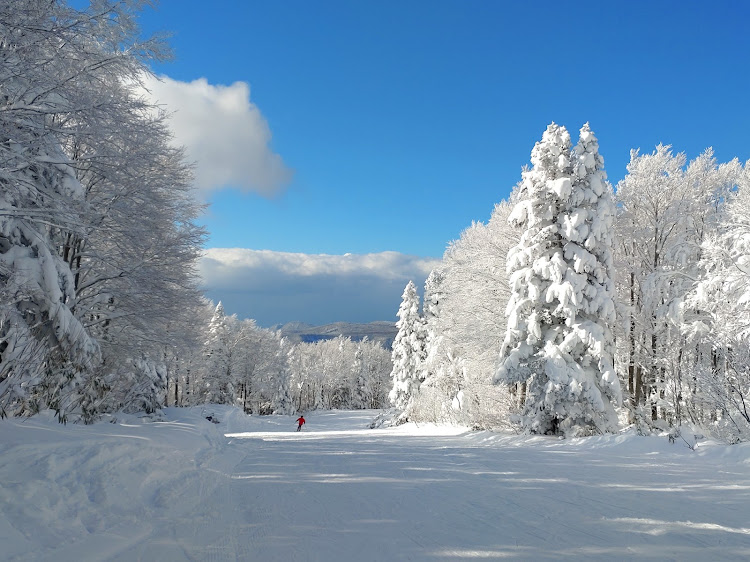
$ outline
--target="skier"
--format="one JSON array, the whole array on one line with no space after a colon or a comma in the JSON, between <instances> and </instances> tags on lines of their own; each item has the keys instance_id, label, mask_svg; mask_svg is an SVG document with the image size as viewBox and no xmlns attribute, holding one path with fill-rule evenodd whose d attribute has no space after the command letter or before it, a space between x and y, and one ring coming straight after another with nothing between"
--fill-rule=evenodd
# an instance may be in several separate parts
<instances>
[{"instance_id":1,"label":"skier","mask_svg":"<svg viewBox=\"0 0 750 562\"><path fill-rule=\"evenodd\" d=\"M306 423L304 418L305 417L301 416L296 420L298 422L298 426L297 431L299 432L304 424Z\"/></svg>"}]
</instances>

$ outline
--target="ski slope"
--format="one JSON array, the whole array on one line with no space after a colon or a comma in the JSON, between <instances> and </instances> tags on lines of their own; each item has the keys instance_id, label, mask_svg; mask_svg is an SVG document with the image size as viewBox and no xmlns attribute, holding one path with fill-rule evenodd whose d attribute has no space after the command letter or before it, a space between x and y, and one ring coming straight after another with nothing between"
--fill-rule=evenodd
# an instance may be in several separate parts
<instances>
[{"instance_id":1,"label":"ski slope","mask_svg":"<svg viewBox=\"0 0 750 562\"><path fill-rule=\"evenodd\" d=\"M726 446L703 440L695 451L662 437L612 436L575 440L469 432L459 428L406 425L397 428L367 429L377 412L312 412L302 433L295 432L294 417L248 417L232 407L165 409L162 421L148 422L129 416L91 426L59 425L46 413L28 420L0 420L0 560L321 561L559 559L592 560L737 560L750 558L750 445ZM214 413L221 422L213 425L204 417Z\"/></svg>"}]
</instances>

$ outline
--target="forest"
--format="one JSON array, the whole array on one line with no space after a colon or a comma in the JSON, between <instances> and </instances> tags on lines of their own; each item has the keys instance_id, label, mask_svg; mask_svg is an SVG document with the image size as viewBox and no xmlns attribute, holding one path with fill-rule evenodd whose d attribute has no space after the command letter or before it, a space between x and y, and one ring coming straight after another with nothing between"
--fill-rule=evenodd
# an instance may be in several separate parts
<instances>
[{"instance_id":1,"label":"forest","mask_svg":"<svg viewBox=\"0 0 750 562\"><path fill-rule=\"evenodd\" d=\"M450 243L440 265L427 279L421 304L414 282L406 286L398 313L398 335L391 351L373 342L342 339L292 345L279 334L233 316L202 296L196 267L207 234L196 222L204 209L191 193L191 168L181 149L172 146L168 114L145 99L140 90L151 63L170 56L161 38L142 40L136 22L137 2L98 1L82 12L59 2L0 3L0 416L28 416L51 408L60 421L92 422L105 413L146 411L208 403L233 404L252 414L289 414L317 409L393 408L397 421L425 421L561 435L591 435L633 425L643 434L697 425L730 444L750 439L750 276L750 167L738 161L717 162L710 149L692 160L670 146L656 146L652 152L632 151L626 176L614 186L609 183L596 136L586 123L574 145L566 128L551 123L531 152L531 157L509 199L497 204L488 223L475 222Z\"/></svg>"},{"instance_id":2,"label":"forest","mask_svg":"<svg viewBox=\"0 0 750 562\"><path fill-rule=\"evenodd\" d=\"M518 425L534 433L592 434L632 425L645 434L655 431L679 431L683 424L702 427L729 443L747 439L750 428L748 354L748 254L750 169L737 160L719 164L709 149L692 160L664 145L645 155L632 150L626 176L614 188L608 184L596 138L586 124L581 130L579 143L573 147L567 130L552 123L532 151L530 163L508 201L498 203L488 224L474 223L446 250L442 267L431 275L425 286L423 314L419 315L414 287L406 287L400 315L398 366L394 366L399 390L395 396L411 419L452 420L481 428Z\"/></svg>"}]
</instances>

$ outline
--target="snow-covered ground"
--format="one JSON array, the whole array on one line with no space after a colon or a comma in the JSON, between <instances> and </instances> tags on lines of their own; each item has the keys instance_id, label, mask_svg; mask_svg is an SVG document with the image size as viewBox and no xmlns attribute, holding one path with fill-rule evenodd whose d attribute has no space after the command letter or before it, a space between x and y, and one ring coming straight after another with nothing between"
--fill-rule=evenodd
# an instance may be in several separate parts
<instances>
[{"instance_id":1,"label":"snow-covered ground","mask_svg":"<svg viewBox=\"0 0 750 562\"><path fill-rule=\"evenodd\" d=\"M736 560L750 558L750 445L727 446L701 440L695 452L664 437L613 436L574 440L468 432L456 428L412 425L376 430L367 429L376 412L312 412L302 433L295 432L294 417L247 417L234 408L165 409L163 421L148 422L124 415L113 423L59 426L50 416L0 421L0 560L159 560L358 561L379 560L550 559L603 560ZM210 412L220 419L219 425L204 419Z\"/></svg>"}]
</instances>

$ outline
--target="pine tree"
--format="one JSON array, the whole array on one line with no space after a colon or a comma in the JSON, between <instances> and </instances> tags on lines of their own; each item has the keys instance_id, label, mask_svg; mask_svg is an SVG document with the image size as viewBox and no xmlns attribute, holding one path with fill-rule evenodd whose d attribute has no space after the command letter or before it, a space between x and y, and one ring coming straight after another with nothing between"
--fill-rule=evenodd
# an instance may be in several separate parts
<instances>
[{"instance_id":1,"label":"pine tree","mask_svg":"<svg viewBox=\"0 0 750 562\"><path fill-rule=\"evenodd\" d=\"M393 386L389 396L391 403L398 409L409 415L406 411L412 398L418 390L422 377L422 364L425 358L425 337L424 324L419 312L419 299L414 283L409 281L402 296L402 301L397 315L399 319L396 324L398 331L393 344L392 359L393 367L391 375Z\"/></svg>"},{"instance_id":2,"label":"pine tree","mask_svg":"<svg viewBox=\"0 0 750 562\"><path fill-rule=\"evenodd\" d=\"M527 382L523 421L526 430L540 434L583 433L614 430L618 422L614 406L620 402L620 389L613 365L612 326L614 322L611 245L611 233L614 214L613 201L595 136L586 124L582 129L579 144L571 151L569 135L565 128L552 123L531 153L532 169L524 172L517 205L509 219L524 230L520 243L509 252L507 266L512 294L507 310L508 324L495 381L499 383Z\"/></svg>"}]
</instances>

